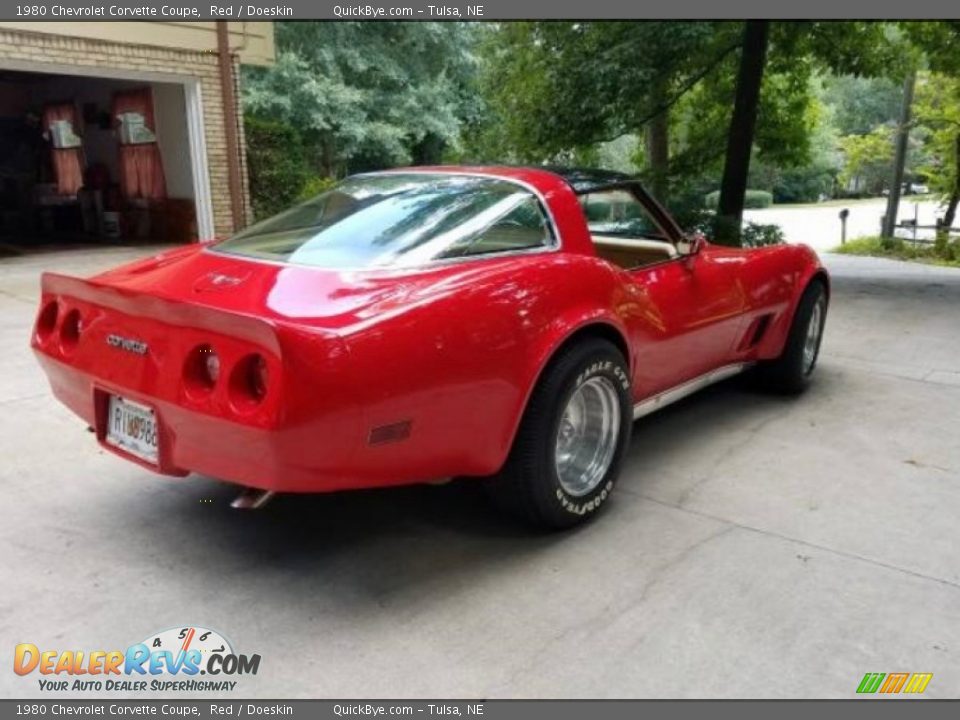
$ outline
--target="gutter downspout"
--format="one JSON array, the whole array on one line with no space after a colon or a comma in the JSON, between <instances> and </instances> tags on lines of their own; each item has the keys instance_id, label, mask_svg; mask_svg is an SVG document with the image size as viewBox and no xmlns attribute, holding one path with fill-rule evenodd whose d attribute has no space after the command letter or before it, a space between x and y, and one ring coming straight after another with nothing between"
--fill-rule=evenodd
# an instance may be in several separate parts
<instances>
[{"instance_id":1,"label":"gutter downspout","mask_svg":"<svg viewBox=\"0 0 960 720\"><path fill-rule=\"evenodd\" d=\"M232 57L230 52L228 23L224 21L217 21L216 26L220 82L223 105L224 131L226 140L228 179L233 227L235 233L245 226L245 217L243 197L243 186L241 178L238 124Z\"/></svg>"}]
</instances>

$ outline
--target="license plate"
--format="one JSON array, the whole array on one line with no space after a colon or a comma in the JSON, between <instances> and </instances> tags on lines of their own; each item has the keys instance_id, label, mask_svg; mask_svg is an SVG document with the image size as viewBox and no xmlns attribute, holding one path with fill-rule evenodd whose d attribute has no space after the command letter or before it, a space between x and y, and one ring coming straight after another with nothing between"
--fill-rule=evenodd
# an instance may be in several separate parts
<instances>
[{"instance_id":1,"label":"license plate","mask_svg":"<svg viewBox=\"0 0 960 720\"><path fill-rule=\"evenodd\" d=\"M151 408L115 395L109 395L107 426L105 439L108 444L149 462L157 465L158 457L157 423L155 411Z\"/></svg>"}]
</instances>

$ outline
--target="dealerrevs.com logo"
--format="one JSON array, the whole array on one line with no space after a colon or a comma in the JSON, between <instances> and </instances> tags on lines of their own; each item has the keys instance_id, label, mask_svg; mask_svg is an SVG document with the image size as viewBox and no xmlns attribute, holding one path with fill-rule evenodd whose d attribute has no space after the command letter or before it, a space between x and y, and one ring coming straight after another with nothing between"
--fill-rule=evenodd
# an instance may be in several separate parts
<instances>
[{"instance_id":1,"label":"dealerrevs.com logo","mask_svg":"<svg viewBox=\"0 0 960 720\"><path fill-rule=\"evenodd\" d=\"M239 682L233 677L257 674L261 658L259 654L238 654L224 637L216 631L200 627L168 628L122 650L68 650L42 649L30 642L16 645L14 656L14 672L22 676L40 675L37 680L41 691L139 692L144 691L181 692L200 691L233 691Z\"/></svg>"}]
</instances>

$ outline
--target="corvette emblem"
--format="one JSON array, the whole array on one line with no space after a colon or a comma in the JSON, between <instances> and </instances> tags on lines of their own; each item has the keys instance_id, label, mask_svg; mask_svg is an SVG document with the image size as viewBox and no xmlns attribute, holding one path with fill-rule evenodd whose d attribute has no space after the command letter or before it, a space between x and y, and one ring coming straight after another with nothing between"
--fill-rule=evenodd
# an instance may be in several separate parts
<instances>
[{"instance_id":1,"label":"corvette emblem","mask_svg":"<svg viewBox=\"0 0 960 720\"><path fill-rule=\"evenodd\" d=\"M109 334L106 338L106 342L109 346L126 351L141 355L146 355L148 351L148 344L139 340L128 338L115 334Z\"/></svg>"},{"instance_id":2,"label":"corvette emblem","mask_svg":"<svg viewBox=\"0 0 960 720\"><path fill-rule=\"evenodd\" d=\"M221 291L234 288L242 284L249 278L249 274L233 275L216 271L212 271L200 277L194 284L193 288L195 292Z\"/></svg>"},{"instance_id":3,"label":"corvette emblem","mask_svg":"<svg viewBox=\"0 0 960 720\"><path fill-rule=\"evenodd\" d=\"M215 286L234 286L239 284L246 278L244 278L217 273L210 273L208 276L211 284Z\"/></svg>"}]
</instances>

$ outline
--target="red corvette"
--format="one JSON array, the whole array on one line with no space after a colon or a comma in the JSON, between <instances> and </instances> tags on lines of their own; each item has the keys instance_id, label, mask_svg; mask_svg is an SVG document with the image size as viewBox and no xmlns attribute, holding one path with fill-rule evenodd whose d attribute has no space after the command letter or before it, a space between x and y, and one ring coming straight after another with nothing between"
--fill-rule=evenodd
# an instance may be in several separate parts
<instances>
[{"instance_id":1,"label":"red corvette","mask_svg":"<svg viewBox=\"0 0 960 720\"><path fill-rule=\"evenodd\" d=\"M56 396L94 428L100 445L155 472L182 476L195 471L245 487L236 505L259 505L274 492L316 492L413 483L456 476L484 476L494 495L542 526L567 527L596 513L613 489L634 419L748 367L779 391L798 392L806 385L816 363L829 297L829 277L813 251L801 245L732 250L686 234L635 180L615 173L495 167L433 167L351 176L332 190L221 242L179 248L84 280L47 272L32 343Z\"/></svg>"}]
</instances>

